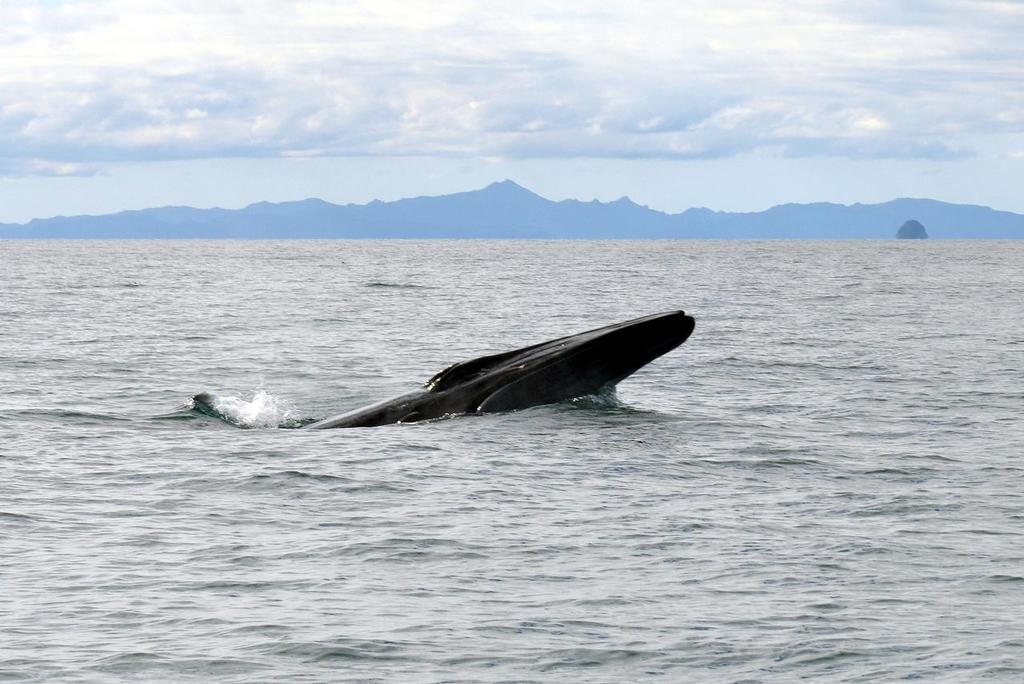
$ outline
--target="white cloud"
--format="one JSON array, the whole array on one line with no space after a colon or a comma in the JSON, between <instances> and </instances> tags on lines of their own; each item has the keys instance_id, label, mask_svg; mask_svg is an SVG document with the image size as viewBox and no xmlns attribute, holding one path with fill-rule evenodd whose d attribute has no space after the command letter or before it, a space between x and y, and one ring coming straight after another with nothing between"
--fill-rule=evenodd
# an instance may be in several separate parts
<instances>
[{"instance_id":1,"label":"white cloud","mask_svg":"<svg viewBox=\"0 0 1024 684\"><path fill-rule=\"evenodd\" d=\"M1023 9L1017 2L951 0L851 3L834 0L727 0L573 3L553 8L550 2L356 0L351 2L249 0L73 0L66 2L6 2L0 6L0 160L0 173L37 173L33 169L90 168L107 161L257 156L440 155L487 157L717 158L760 149L777 149L790 156L897 157L949 158L969 154L973 138L1024 132Z\"/></svg>"},{"instance_id":2,"label":"white cloud","mask_svg":"<svg viewBox=\"0 0 1024 684\"><path fill-rule=\"evenodd\" d=\"M0 177L9 176L18 177L22 176L77 177L95 176L101 173L101 169L97 165L66 162L53 162L44 160L24 159L0 159Z\"/></svg>"}]
</instances>

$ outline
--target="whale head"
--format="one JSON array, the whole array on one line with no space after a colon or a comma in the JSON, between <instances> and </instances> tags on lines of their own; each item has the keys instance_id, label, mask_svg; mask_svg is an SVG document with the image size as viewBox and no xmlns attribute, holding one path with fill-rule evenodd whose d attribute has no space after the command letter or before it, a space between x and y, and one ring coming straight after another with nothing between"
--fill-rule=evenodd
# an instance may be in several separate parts
<instances>
[{"instance_id":1,"label":"whale head","mask_svg":"<svg viewBox=\"0 0 1024 684\"><path fill-rule=\"evenodd\" d=\"M426 383L426 389L433 393L461 393L471 399L464 412L489 412L513 410L593 394L616 384L650 362L682 344L694 330L695 320L681 311L670 311L611 325L517 350L458 363L437 374Z\"/></svg>"},{"instance_id":2,"label":"whale head","mask_svg":"<svg viewBox=\"0 0 1024 684\"><path fill-rule=\"evenodd\" d=\"M454 364L432 377L422 389L312 423L307 428L363 427L428 420L446 416L516 410L594 394L621 381L643 366L683 343L694 330L694 319L681 311L671 311L643 317L507 352L482 357Z\"/></svg>"}]
</instances>

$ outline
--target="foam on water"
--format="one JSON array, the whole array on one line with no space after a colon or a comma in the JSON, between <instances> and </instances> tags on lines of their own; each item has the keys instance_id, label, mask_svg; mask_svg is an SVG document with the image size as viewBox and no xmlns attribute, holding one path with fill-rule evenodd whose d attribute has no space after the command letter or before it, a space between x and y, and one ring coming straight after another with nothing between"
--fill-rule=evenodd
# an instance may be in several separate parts
<instances>
[{"instance_id":1,"label":"foam on water","mask_svg":"<svg viewBox=\"0 0 1024 684\"><path fill-rule=\"evenodd\" d=\"M614 385L604 387L596 393L575 398L568 401L568 404L578 408L603 410L620 409L625 406L618 396Z\"/></svg>"},{"instance_id":2,"label":"foam on water","mask_svg":"<svg viewBox=\"0 0 1024 684\"><path fill-rule=\"evenodd\" d=\"M287 408L284 402L260 388L249 400L239 396L199 395L205 398L204 404L215 413L216 417L236 426L246 428L263 428L294 427L299 420L291 409ZM198 399L194 398L190 401L193 409L197 408Z\"/></svg>"}]
</instances>

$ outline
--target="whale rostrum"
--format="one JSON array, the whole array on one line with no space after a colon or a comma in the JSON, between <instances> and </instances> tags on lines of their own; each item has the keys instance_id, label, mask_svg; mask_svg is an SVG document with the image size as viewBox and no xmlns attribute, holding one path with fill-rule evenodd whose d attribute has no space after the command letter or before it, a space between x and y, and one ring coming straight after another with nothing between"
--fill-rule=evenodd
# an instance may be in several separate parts
<instances>
[{"instance_id":1,"label":"whale rostrum","mask_svg":"<svg viewBox=\"0 0 1024 684\"><path fill-rule=\"evenodd\" d=\"M453 415L508 411L557 402L597 393L616 384L650 362L682 344L694 330L695 320L680 310L646 316L507 352L456 363L433 376L421 389L310 424L309 429L374 426L427 420Z\"/></svg>"}]
</instances>

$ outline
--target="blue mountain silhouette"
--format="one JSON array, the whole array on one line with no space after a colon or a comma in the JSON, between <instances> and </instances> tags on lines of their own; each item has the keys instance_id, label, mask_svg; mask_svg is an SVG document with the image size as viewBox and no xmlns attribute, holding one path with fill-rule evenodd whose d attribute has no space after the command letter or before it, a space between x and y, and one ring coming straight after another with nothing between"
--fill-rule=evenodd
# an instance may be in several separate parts
<instances>
[{"instance_id":1,"label":"blue mountain silhouette","mask_svg":"<svg viewBox=\"0 0 1024 684\"><path fill-rule=\"evenodd\" d=\"M898 199L878 204L784 204L759 212L721 212L699 207L672 215L637 204L626 197L610 202L546 199L507 179L475 191L394 201L339 205L316 199L278 203L260 202L237 210L164 207L93 216L77 216L36 219L24 224L0 224L0 238L515 238L894 238L898 227L910 218L923 222L932 238L1024 238L1024 215L973 205L952 204L928 199Z\"/></svg>"}]
</instances>

